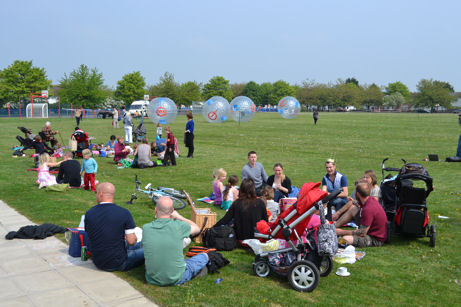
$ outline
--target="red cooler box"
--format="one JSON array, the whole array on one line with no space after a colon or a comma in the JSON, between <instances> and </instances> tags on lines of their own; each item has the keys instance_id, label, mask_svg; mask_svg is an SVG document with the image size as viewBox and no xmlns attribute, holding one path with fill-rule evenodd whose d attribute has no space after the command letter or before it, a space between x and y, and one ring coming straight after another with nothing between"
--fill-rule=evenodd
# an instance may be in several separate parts
<instances>
[{"instance_id":1,"label":"red cooler box","mask_svg":"<svg viewBox=\"0 0 461 307\"><path fill-rule=\"evenodd\" d=\"M283 212L292 206L297 200L297 198L282 198L281 201L281 212Z\"/></svg>"}]
</instances>

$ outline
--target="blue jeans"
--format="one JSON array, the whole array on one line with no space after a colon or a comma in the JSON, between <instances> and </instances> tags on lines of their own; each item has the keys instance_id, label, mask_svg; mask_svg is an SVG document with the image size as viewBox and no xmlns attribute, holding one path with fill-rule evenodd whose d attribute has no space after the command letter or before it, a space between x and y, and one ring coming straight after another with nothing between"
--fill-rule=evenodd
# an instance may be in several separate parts
<instances>
[{"instance_id":1,"label":"blue jeans","mask_svg":"<svg viewBox=\"0 0 461 307\"><path fill-rule=\"evenodd\" d=\"M135 244L130 246L125 241L125 243L127 250L127 258L124 263L120 266L119 271L125 271L129 270L134 267L141 265L144 263L144 252L142 247L141 246L141 242L139 242Z\"/></svg>"},{"instance_id":2,"label":"blue jeans","mask_svg":"<svg viewBox=\"0 0 461 307\"><path fill-rule=\"evenodd\" d=\"M274 198L273 200L278 203L280 199L285 197L285 195L284 195L278 190L274 190Z\"/></svg>"},{"instance_id":3,"label":"blue jeans","mask_svg":"<svg viewBox=\"0 0 461 307\"><path fill-rule=\"evenodd\" d=\"M206 253L202 253L192 257L189 259L185 259L186 267L186 269L184 273L182 279L175 285L179 285L184 283L190 280L194 277L199 274L201 270L205 267L208 262L209 259L207 254Z\"/></svg>"},{"instance_id":4,"label":"blue jeans","mask_svg":"<svg viewBox=\"0 0 461 307\"><path fill-rule=\"evenodd\" d=\"M458 142L457 152L456 156L459 157L461 157L461 134L460 134ZM460 120L460 126L461 124L461 118Z\"/></svg>"}]
</instances>

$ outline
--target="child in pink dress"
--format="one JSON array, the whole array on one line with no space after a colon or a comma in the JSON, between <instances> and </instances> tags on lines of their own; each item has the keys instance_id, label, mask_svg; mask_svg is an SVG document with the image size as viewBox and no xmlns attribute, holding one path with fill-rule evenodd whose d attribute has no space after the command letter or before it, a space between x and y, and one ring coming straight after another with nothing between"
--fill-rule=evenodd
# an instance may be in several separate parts
<instances>
[{"instance_id":1,"label":"child in pink dress","mask_svg":"<svg viewBox=\"0 0 461 307\"><path fill-rule=\"evenodd\" d=\"M39 183L39 189L46 186L53 185L57 184L55 176L49 173L49 167L57 166L59 164L55 163L53 163L52 164L50 156L46 153L44 153L39 156L39 161L38 178L37 183Z\"/></svg>"}]
</instances>

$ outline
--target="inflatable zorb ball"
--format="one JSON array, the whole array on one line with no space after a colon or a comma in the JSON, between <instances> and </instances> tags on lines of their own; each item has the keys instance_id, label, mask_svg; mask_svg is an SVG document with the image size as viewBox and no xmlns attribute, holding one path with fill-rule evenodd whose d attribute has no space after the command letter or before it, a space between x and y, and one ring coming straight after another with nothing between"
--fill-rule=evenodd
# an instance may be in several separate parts
<instances>
[{"instance_id":1,"label":"inflatable zorb ball","mask_svg":"<svg viewBox=\"0 0 461 307\"><path fill-rule=\"evenodd\" d=\"M254 115L256 111L256 107L252 100L249 98L245 96L238 96L233 99L230 104L230 115L234 121L241 122L246 122L251 120Z\"/></svg>"},{"instance_id":2,"label":"inflatable zorb ball","mask_svg":"<svg viewBox=\"0 0 461 307\"><path fill-rule=\"evenodd\" d=\"M214 96L206 101L202 109L202 115L208 122L213 123L220 123L226 121L229 115L230 108L228 101L224 98L220 96Z\"/></svg>"},{"instance_id":3,"label":"inflatable zorb ball","mask_svg":"<svg viewBox=\"0 0 461 307\"><path fill-rule=\"evenodd\" d=\"M301 108L300 104L296 98L290 96L286 96L281 99L278 104L277 108L279 113L283 118L288 119L293 119L297 117L297 116L300 112Z\"/></svg>"},{"instance_id":4,"label":"inflatable zorb ball","mask_svg":"<svg viewBox=\"0 0 461 307\"><path fill-rule=\"evenodd\" d=\"M177 107L173 100L169 98L163 97L159 97L154 99L148 104L147 109L147 114L149 118L153 123L168 124L174 121L177 115Z\"/></svg>"}]
</instances>

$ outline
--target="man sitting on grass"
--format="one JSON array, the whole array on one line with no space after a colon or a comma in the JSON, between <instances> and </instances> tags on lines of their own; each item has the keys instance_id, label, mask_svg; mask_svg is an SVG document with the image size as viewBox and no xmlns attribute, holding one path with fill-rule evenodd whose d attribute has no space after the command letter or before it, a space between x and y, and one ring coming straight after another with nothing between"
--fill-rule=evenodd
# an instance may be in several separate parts
<instances>
[{"instance_id":1,"label":"man sitting on grass","mask_svg":"<svg viewBox=\"0 0 461 307\"><path fill-rule=\"evenodd\" d=\"M114 185L108 182L98 184L96 191L97 205L87 211L85 215L85 229L88 235L89 241L89 250L92 255L93 262L99 269L107 271L126 271L134 267L144 263L144 253L140 243L137 243L137 238L135 232L135 224L131 213L126 209L118 206L113 203L115 193L115 189Z\"/></svg>"},{"instance_id":2,"label":"man sitting on grass","mask_svg":"<svg viewBox=\"0 0 461 307\"><path fill-rule=\"evenodd\" d=\"M58 184L68 183L70 187L80 188L81 184L81 177L80 172L81 166L78 161L73 159L73 155L72 152L63 152L63 160L60 164L59 169L59 173L57 179Z\"/></svg>"},{"instance_id":3,"label":"man sitting on grass","mask_svg":"<svg viewBox=\"0 0 461 307\"><path fill-rule=\"evenodd\" d=\"M256 196L261 196L261 192L268 179L268 176L265 170L263 165L257 161L257 153L254 151L250 151L248 154L248 163L243 166L241 173L241 180L248 178L253 180L256 191Z\"/></svg>"},{"instance_id":4,"label":"man sitting on grass","mask_svg":"<svg viewBox=\"0 0 461 307\"><path fill-rule=\"evenodd\" d=\"M356 202L335 222L337 227L339 227L351 221L361 209L360 218L360 225L358 230L346 230L337 228L336 231L337 235L342 236L348 244L358 247L382 246L387 238L387 218L384 210L376 199L370 196L371 185L366 182L360 181L356 187Z\"/></svg>"},{"instance_id":5,"label":"man sitting on grass","mask_svg":"<svg viewBox=\"0 0 461 307\"><path fill-rule=\"evenodd\" d=\"M322 187L323 191L330 193L338 189L342 189L342 192L333 199L329 201L328 206L328 212L326 218L330 220L332 219L332 207L335 207L335 211L339 210L347 203L348 191L348 182L346 176L336 171L336 165L334 159L329 159L325 162L325 166L327 173L322 180Z\"/></svg>"},{"instance_id":6,"label":"man sitting on grass","mask_svg":"<svg viewBox=\"0 0 461 307\"><path fill-rule=\"evenodd\" d=\"M199 234L200 230L199 226L190 220L183 217L178 212L174 210L171 198L165 196L160 198L157 203L155 209L156 220L143 226L143 236L142 241L145 257L145 277L147 282L153 284L161 286L179 285L184 283L196 276L205 268L209 259L207 253L201 253L185 260L183 254L183 241L191 235Z\"/></svg>"}]
</instances>

